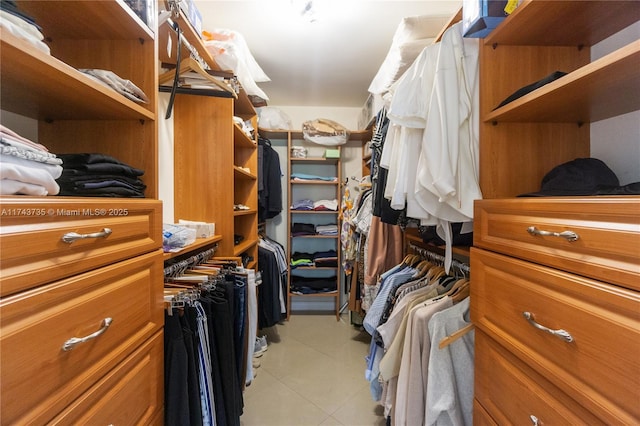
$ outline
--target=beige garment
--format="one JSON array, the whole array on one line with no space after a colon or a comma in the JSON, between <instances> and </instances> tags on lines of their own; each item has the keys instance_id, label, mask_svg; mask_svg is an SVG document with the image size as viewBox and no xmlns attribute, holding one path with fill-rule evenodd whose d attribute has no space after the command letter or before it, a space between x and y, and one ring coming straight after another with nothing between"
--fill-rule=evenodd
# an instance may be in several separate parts
<instances>
[{"instance_id":1,"label":"beige garment","mask_svg":"<svg viewBox=\"0 0 640 426\"><path fill-rule=\"evenodd\" d=\"M403 344L406 327L406 320L411 309L418 304L424 305L425 301L437 296L438 283L432 285L428 285L413 292L400 300L387 321L377 328L383 340L385 348L390 348L385 353L380 364L380 379L384 381L386 391L381 399L383 401L385 417L391 416L393 419L393 409L395 402L398 375L400 367L401 351ZM395 344L391 350L391 346Z\"/></svg>"},{"instance_id":2,"label":"beige garment","mask_svg":"<svg viewBox=\"0 0 640 426\"><path fill-rule=\"evenodd\" d=\"M371 224L368 236L368 251L365 265L364 280L365 285L375 285L379 276L401 262L403 258L403 239L402 232L399 226L383 223L378 216L372 216L371 220Z\"/></svg>"},{"instance_id":3,"label":"beige garment","mask_svg":"<svg viewBox=\"0 0 640 426\"><path fill-rule=\"evenodd\" d=\"M419 305L412 310L408 319L405 335L396 393L394 425L399 426L406 426L423 425L424 419L429 360L431 347L428 326L428 322L434 314L454 305L450 297L445 296L437 300L433 300L425 306Z\"/></svg>"}]
</instances>

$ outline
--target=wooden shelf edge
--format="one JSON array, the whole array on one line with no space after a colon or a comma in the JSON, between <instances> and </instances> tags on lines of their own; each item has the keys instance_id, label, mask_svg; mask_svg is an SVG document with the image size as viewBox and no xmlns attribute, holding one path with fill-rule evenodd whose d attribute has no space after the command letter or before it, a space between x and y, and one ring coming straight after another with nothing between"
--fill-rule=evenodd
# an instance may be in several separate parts
<instances>
[{"instance_id":1,"label":"wooden shelf edge","mask_svg":"<svg viewBox=\"0 0 640 426\"><path fill-rule=\"evenodd\" d=\"M197 238L194 243L184 248L180 252L164 253L163 256L163 260L169 260L192 252L208 246L221 241L223 237L220 235L215 235L208 238Z\"/></svg>"},{"instance_id":2,"label":"wooden shelf edge","mask_svg":"<svg viewBox=\"0 0 640 426\"><path fill-rule=\"evenodd\" d=\"M290 184L297 184L308 185L312 184L317 185L337 185L340 183L338 182L337 182L318 180L298 181L290 180Z\"/></svg>"},{"instance_id":3,"label":"wooden shelf edge","mask_svg":"<svg viewBox=\"0 0 640 426\"><path fill-rule=\"evenodd\" d=\"M252 180L256 180L257 178L257 176L251 173L244 170L237 166L234 166L234 172L238 174L241 177L247 178Z\"/></svg>"},{"instance_id":4,"label":"wooden shelf edge","mask_svg":"<svg viewBox=\"0 0 640 426\"><path fill-rule=\"evenodd\" d=\"M295 267L295 268L290 265L289 266L292 272L293 272L297 270L337 270L340 268L338 267L325 267L305 266Z\"/></svg>"},{"instance_id":5,"label":"wooden shelf edge","mask_svg":"<svg viewBox=\"0 0 640 426\"><path fill-rule=\"evenodd\" d=\"M299 236L291 235L291 238L299 238L318 239L334 239L339 238L339 235L334 236L318 235L301 235Z\"/></svg>"},{"instance_id":6,"label":"wooden shelf edge","mask_svg":"<svg viewBox=\"0 0 640 426\"><path fill-rule=\"evenodd\" d=\"M336 289L336 291L321 293L304 294L300 294L292 292L289 292L289 296L296 297L310 297L308 298L315 297L329 297L334 298L339 297L339 293Z\"/></svg>"},{"instance_id":7,"label":"wooden shelf edge","mask_svg":"<svg viewBox=\"0 0 640 426\"><path fill-rule=\"evenodd\" d=\"M258 240L256 239L250 239L244 241L239 244L234 246L234 256L239 256L244 252L251 248L253 246L258 244Z\"/></svg>"},{"instance_id":8,"label":"wooden shelf edge","mask_svg":"<svg viewBox=\"0 0 640 426\"><path fill-rule=\"evenodd\" d=\"M289 212L293 214L338 214L339 212L340 211L322 210L317 211L313 210L299 210L289 209Z\"/></svg>"},{"instance_id":9,"label":"wooden shelf edge","mask_svg":"<svg viewBox=\"0 0 640 426\"><path fill-rule=\"evenodd\" d=\"M242 130L238 124L234 123L234 144L238 147L249 148L253 149L257 148L257 144Z\"/></svg>"},{"instance_id":10,"label":"wooden shelf edge","mask_svg":"<svg viewBox=\"0 0 640 426\"><path fill-rule=\"evenodd\" d=\"M250 215L257 214L257 210L255 209L251 209L249 210L238 210L233 212L234 216L246 216Z\"/></svg>"}]
</instances>

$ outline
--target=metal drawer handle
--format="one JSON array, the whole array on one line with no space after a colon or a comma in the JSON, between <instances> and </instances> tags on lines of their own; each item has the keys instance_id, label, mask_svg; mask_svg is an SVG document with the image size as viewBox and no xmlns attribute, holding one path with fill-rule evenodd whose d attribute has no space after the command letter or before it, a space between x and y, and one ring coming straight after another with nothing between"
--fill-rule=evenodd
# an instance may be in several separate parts
<instances>
[{"instance_id":1,"label":"metal drawer handle","mask_svg":"<svg viewBox=\"0 0 640 426\"><path fill-rule=\"evenodd\" d=\"M112 230L109 228L103 228L100 232L85 234L80 234L75 232L71 232L67 233L62 236L62 241L66 243L70 244L77 240L81 239L94 238L102 238L106 237L112 233Z\"/></svg>"},{"instance_id":2,"label":"metal drawer handle","mask_svg":"<svg viewBox=\"0 0 640 426\"><path fill-rule=\"evenodd\" d=\"M107 331L112 322L112 318L108 317L103 319L101 327L99 330L87 336L79 338L77 337L73 337L66 341L63 345L62 349L65 351L69 351L73 349L77 344L84 343L88 341L96 338L102 334Z\"/></svg>"},{"instance_id":3,"label":"metal drawer handle","mask_svg":"<svg viewBox=\"0 0 640 426\"><path fill-rule=\"evenodd\" d=\"M537 426L539 426L539 419L534 415L530 415L530 419L532 423L532 425Z\"/></svg>"},{"instance_id":4,"label":"metal drawer handle","mask_svg":"<svg viewBox=\"0 0 640 426\"><path fill-rule=\"evenodd\" d=\"M523 315L531 325L538 329L558 337L568 343L574 340L571 334L565 330L561 329L553 330L538 323L534 320L532 312L524 311Z\"/></svg>"},{"instance_id":5,"label":"metal drawer handle","mask_svg":"<svg viewBox=\"0 0 640 426\"><path fill-rule=\"evenodd\" d=\"M549 236L560 237L565 239L570 242L573 242L579 240L579 235L572 231L564 231L559 233L550 231L541 230L534 226L527 227L527 232L532 235Z\"/></svg>"},{"instance_id":6,"label":"metal drawer handle","mask_svg":"<svg viewBox=\"0 0 640 426\"><path fill-rule=\"evenodd\" d=\"M565 239L570 242L578 241L579 237L578 234L572 231L564 231L559 233L555 232L540 230L534 226L527 227L527 232L532 235L549 236L560 237Z\"/></svg>"}]
</instances>

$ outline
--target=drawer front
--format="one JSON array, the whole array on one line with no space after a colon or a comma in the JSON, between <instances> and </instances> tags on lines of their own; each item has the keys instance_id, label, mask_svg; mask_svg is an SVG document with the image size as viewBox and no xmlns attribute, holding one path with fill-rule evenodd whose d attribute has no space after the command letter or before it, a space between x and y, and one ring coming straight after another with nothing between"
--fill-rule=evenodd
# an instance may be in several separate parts
<instances>
[{"instance_id":1,"label":"drawer front","mask_svg":"<svg viewBox=\"0 0 640 426\"><path fill-rule=\"evenodd\" d=\"M471 293L471 313L474 323L586 408L610 423L618 421L629 424L640 417L638 390L640 386L640 295L636 292L486 251L471 248L471 269L473 273ZM552 330L566 330L574 340L570 342L535 327L523 315L528 311L537 323Z\"/></svg>"},{"instance_id":2,"label":"drawer front","mask_svg":"<svg viewBox=\"0 0 640 426\"><path fill-rule=\"evenodd\" d=\"M482 406L479 402L477 398L473 402L473 424L476 426L497 426L497 423L493 419Z\"/></svg>"},{"instance_id":3,"label":"drawer front","mask_svg":"<svg viewBox=\"0 0 640 426\"><path fill-rule=\"evenodd\" d=\"M488 413L489 419L496 419L493 423L477 408L474 412L474 424L553 425L597 425L603 423L571 399L484 334L480 332L476 334L475 349L475 399ZM476 413L481 416L476 418Z\"/></svg>"},{"instance_id":4,"label":"drawer front","mask_svg":"<svg viewBox=\"0 0 640 426\"><path fill-rule=\"evenodd\" d=\"M0 250L2 254L0 295L4 296L56 280L158 249L162 246L162 219L161 202L153 200L127 200L117 199L110 201L103 199L92 200L50 197L54 200L38 198L32 199L21 197L3 197L0 203ZM106 227L112 231L105 237L86 238L67 243L62 240L63 236L72 233L87 235L101 232Z\"/></svg>"},{"instance_id":5,"label":"drawer front","mask_svg":"<svg viewBox=\"0 0 640 426\"><path fill-rule=\"evenodd\" d=\"M564 270L588 277L634 289L640 291L640 197L593 197L589 198L553 198L482 200L476 202L474 222L474 245L479 247ZM553 233L574 232L579 238L575 241L570 241L560 236L531 234L528 229L533 227L540 231Z\"/></svg>"},{"instance_id":6,"label":"drawer front","mask_svg":"<svg viewBox=\"0 0 640 426\"><path fill-rule=\"evenodd\" d=\"M162 416L157 415L162 412L164 400L163 383L164 372L163 361L163 335L160 331L156 336L144 344L122 363L110 372L93 387L50 423L56 425L137 425L146 426L162 424Z\"/></svg>"},{"instance_id":7,"label":"drawer front","mask_svg":"<svg viewBox=\"0 0 640 426\"><path fill-rule=\"evenodd\" d=\"M47 421L69 404L162 327L163 321L163 285L162 252L157 251L12 296L0 299L0 316L2 320L0 331L0 377L2 385L0 406L4 423L39 424ZM88 336L100 330L106 318L112 318L111 325L99 336L65 351L63 346L70 338Z\"/></svg>"}]
</instances>

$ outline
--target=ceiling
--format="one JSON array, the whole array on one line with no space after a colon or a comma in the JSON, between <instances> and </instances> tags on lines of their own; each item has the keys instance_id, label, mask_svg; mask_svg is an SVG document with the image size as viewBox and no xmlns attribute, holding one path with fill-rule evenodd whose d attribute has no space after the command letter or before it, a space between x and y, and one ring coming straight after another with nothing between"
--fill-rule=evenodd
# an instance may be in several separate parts
<instances>
[{"instance_id":1,"label":"ceiling","mask_svg":"<svg viewBox=\"0 0 640 426\"><path fill-rule=\"evenodd\" d=\"M227 29L234 30L243 35L252 54L271 81L257 84L269 97L268 104L276 106L307 106L362 107L368 96L368 88L389 50L395 32L403 17L430 15L442 18L434 21L432 35L436 35L445 23L460 7L461 0L386 1L372 0L314 0L314 23L299 14L302 6L296 6L297 0L220 1L216 0L194 0L202 16L204 30Z\"/></svg>"}]
</instances>

